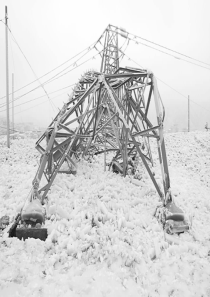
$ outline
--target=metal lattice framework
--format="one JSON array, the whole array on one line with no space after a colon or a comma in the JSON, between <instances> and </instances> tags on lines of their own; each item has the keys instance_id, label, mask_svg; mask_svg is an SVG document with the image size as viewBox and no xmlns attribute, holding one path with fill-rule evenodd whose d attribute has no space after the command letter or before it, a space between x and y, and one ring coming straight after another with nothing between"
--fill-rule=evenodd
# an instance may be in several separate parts
<instances>
[{"instance_id":1,"label":"metal lattice framework","mask_svg":"<svg viewBox=\"0 0 210 297\"><path fill-rule=\"evenodd\" d=\"M164 111L163 111L155 77L152 73L146 70L126 67L126 68L119 67L118 34L118 30L113 31L109 25L105 33L105 39L100 72L93 71L89 71L82 76L69 98L68 102L62 108L45 132L36 143L36 147L41 154L41 159L40 164L33 182L33 192L31 197L41 196L43 201L47 194L58 172L72 173L76 171L75 157L88 154L98 154L111 151L114 152L114 160L121 167L121 171L124 176L127 174L128 162L129 157L138 154L148 173L159 195L164 201L167 195L170 185L169 175L164 141L163 128ZM150 138L155 138L157 142L158 151L163 182L163 193L150 169L153 161L149 142ZM152 101L155 105L157 119L155 125L147 118ZM40 188L40 182L44 174L46 178L46 184ZM69 167L66 170L62 169L64 162Z\"/></svg>"}]
</instances>

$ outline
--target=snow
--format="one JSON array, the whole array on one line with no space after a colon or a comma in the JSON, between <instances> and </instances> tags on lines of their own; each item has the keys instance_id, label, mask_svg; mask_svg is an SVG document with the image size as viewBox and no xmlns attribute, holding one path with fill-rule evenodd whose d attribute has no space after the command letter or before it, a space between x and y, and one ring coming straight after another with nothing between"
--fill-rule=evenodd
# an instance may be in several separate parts
<instances>
[{"instance_id":1,"label":"snow","mask_svg":"<svg viewBox=\"0 0 210 297\"><path fill-rule=\"evenodd\" d=\"M49 194L49 202L46 206L47 219L44 226L48 229L48 237L45 242L33 239L22 241L4 236L0 240L0 296L130 296L210 296L210 136L208 132L182 133L166 134L166 143L172 192L175 198L177 205L181 207L189 218L191 225L190 231L179 236L175 235L171 236L164 233L161 226L153 216L155 208L159 203L159 198L152 183L143 169L139 171L142 179L138 180L128 176L124 178L109 171L104 172L103 156L96 156L92 163L81 159L78 165L78 171L76 175L59 174L56 178ZM37 169L40 156L34 148L34 140L30 139L13 140L10 150L0 143L0 217L7 215L12 219L22 207L30 192L33 179ZM154 158L154 172L159 184L161 184L161 178L157 156Z\"/></svg>"}]
</instances>

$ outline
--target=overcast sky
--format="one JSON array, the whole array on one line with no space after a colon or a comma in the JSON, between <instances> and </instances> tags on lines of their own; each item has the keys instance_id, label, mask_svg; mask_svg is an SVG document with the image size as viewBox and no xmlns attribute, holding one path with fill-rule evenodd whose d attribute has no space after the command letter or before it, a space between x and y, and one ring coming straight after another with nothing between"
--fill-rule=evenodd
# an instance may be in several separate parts
<instances>
[{"instance_id":1,"label":"overcast sky","mask_svg":"<svg viewBox=\"0 0 210 297\"><path fill-rule=\"evenodd\" d=\"M209 64L209 65L201 64L210 68L210 0L154 0L146 1L139 0L135 1L113 0L102 1L90 0L71 1L67 0L16 0L6 1L0 0L0 17L4 22L5 4L8 8L9 26L22 51L32 67L36 75L32 71L9 33L9 53L10 89L12 71L15 75L15 89L22 87L43 75L88 47L98 39L109 23L124 28L129 32L157 43ZM176 124L182 121L181 125L187 127L187 99L174 91L159 80L161 80L185 96L190 95L191 103L191 121L192 129L204 127L206 121L210 122L210 70L202 68L174 58L139 44L130 41L126 51L127 55L145 68L149 68L159 78L158 87L166 109L167 121L171 125ZM47 126L52 118L67 99L67 93L71 93L71 87L50 95L52 104L46 96L15 108L15 121L20 122L24 121L38 123L42 126ZM87 69L100 69L100 60L97 56L67 74L45 86L46 92L50 93L75 83ZM6 90L5 57L5 25L0 21L0 97L5 96ZM29 100L46 95L44 89L40 88L15 101L17 106ZM15 98L38 86L37 82L15 93ZM77 64L96 55L96 51L92 50L81 60ZM42 83L64 68L64 66L40 80ZM130 60L124 58L124 65L138 67ZM0 111L5 110L2 106L5 102L5 98L0 100ZM76 58L64 65L69 66L68 70L72 69L70 65ZM7 116L5 112L0 112L0 118ZM187 59L192 62L197 62Z\"/></svg>"}]
</instances>

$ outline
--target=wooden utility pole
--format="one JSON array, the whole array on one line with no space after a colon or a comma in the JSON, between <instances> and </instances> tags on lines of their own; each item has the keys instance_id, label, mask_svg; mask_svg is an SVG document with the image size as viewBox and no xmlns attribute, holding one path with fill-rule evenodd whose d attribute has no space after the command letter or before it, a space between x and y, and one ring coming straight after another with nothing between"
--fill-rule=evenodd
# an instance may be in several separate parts
<instances>
[{"instance_id":1,"label":"wooden utility pole","mask_svg":"<svg viewBox=\"0 0 210 297\"><path fill-rule=\"evenodd\" d=\"M188 94L188 132L190 132L190 97Z\"/></svg>"},{"instance_id":2,"label":"wooden utility pole","mask_svg":"<svg viewBox=\"0 0 210 297\"><path fill-rule=\"evenodd\" d=\"M7 23L8 19L7 14L7 6L5 6L5 30L6 48L6 97L7 115L7 147L10 148L10 132L9 115L9 75L8 58L8 27Z\"/></svg>"},{"instance_id":3,"label":"wooden utility pole","mask_svg":"<svg viewBox=\"0 0 210 297\"><path fill-rule=\"evenodd\" d=\"M13 135L14 133L14 73L12 73L12 125Z\"/></svg>"}]
</instances>

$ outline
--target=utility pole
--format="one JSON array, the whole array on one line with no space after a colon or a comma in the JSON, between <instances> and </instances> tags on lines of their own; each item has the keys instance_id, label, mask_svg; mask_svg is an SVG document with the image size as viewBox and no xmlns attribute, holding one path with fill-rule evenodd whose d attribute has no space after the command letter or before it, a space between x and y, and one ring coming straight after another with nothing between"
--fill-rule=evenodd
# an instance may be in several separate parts
<instances>
[{"instance_id":1,"label":"utility pole","mask_svg":"<svg viewBox=\"0 0 210 297\"><path fill-rule=\"evenodd\" d=\"M7 6L5 6L5 30L6 48L6 97L7 115L7 147L10 148L10 133L9 116L9 75L8 58L8 28L7 23L8 19L7 14Z\"/></svg>"},{"instance_id":2,"label":"utility pole","mask_svg":"<svg viewBox=\"0 0 210 297\"><path fill-rule=\"evenodd\" d=\"M13 135L14 133L14 73L12 73L12 125Z\"/></svg>"},{"instance_id":3,"label":"utility pole","mask_svg":"<svg viewBox=\"0 0 210 297\"><path fill-rule=\"evenodd\" d=\"M188 94L188 132L190 132L190 97Z\"/></svg>"}]
</instances>

